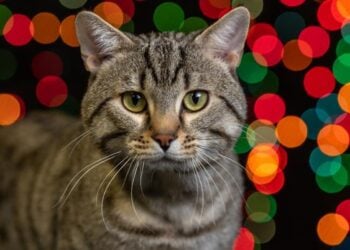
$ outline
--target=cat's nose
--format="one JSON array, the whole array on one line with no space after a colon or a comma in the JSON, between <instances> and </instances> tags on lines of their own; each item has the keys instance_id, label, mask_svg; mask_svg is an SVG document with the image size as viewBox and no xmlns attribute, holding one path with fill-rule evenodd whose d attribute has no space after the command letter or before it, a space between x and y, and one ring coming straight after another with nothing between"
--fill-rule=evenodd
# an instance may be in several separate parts
<instances>
[{"instance_id":1,"label":"cat's nose","mask_svg":"<svg viewBox=\"0 0 350 250\"><path fill-rule=\"evenodd\" d=\"M165 151L169 148L171 143L175 138L175 136L174 135L166 134L158 134L151 137L159 144L161 148Z\"/></svg>"}]
</instances>

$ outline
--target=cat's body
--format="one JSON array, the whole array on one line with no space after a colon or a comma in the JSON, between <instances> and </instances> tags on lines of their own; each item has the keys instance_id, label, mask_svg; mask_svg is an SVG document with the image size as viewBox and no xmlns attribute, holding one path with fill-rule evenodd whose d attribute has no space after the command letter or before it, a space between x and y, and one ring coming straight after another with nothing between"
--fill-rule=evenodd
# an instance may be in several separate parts
<instances>
[{"instance_id":1,"label":"cat's body","mask_svg":"<svg viewBox=\"0 0 350 250\"><path fill-rule=\"evenodd\" d=\"M73 249L164 250L229 250L240 226L243 183L240 168L231 150L232 144L239 134L246 108L243 93L225 60L236 65L239 54L224 53L225 61L200 53L202 40L210 40L206 33L186 35L171 33L144 35L140 37L127 36L114 30L92 14L82 13L78 22L78 34L81 44L87 42L88 46L82 46L82 52L86 67L92 74L87 92L82 103L82 122L61 114L32 114L25 120L9 128L0 129L0 235L0 249L59 250ZM247 27L247 12L242 9L228 16L213 30L225 28L224 23L243 21L243 29L237 51L242 50ZM185 111L186 105L194 109L206 95L205 103L196 111ZM99 48L93 52L92 42L94 38ZM148 101L140 111L139 104ZM86 32L89 36L80 33L87 29L92 29Z\"/></svg>"}]
</instances>

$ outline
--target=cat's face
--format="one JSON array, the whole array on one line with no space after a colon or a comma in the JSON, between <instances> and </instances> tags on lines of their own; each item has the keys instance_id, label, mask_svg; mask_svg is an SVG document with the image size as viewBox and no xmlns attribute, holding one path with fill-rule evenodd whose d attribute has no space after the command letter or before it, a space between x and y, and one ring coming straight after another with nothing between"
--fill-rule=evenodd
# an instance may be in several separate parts
<instances>
[{"instance_id":1,"label":"cat's face","mask_svg":"<svg viewBox=\"0 0 350 250\"><path fill-rule=\"evenodd\" d=\"M152 165L163 168L187 166L182 162L207 161L218 152L231 149L233 143L238 136L245 118L246 102L239 84L233 73L238 63L244 43L249 21L247 13L243 8L229 14L210 28L198 35L193 33L188 35L172 33L151 34L138 36L126 35L114 29L92 14L84 12L78 16L77 23L78 36L82 45L82 52L86 67L92 74L88 90L82 103L82 114L85 124L104 153L109 154L120 151L122 155L132 159L159 163Z\"/></svg>"}]
</instances>

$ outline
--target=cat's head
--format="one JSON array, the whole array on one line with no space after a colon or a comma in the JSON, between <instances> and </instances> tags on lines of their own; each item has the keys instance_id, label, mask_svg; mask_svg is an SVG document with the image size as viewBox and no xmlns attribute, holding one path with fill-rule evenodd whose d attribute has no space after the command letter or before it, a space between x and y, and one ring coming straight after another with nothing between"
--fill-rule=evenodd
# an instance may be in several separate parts
<instances>
[{"instance_id":1,"label":"cat's head","mask_svg":"<svg viewBox=\"0 0 350 250\"><path fill-rule=\"evenodd\" d=\"M187 34L180 33L153 33L137 36L119 31L91 12L82 12L77 16L76 23L77 35L80 42L83 60L86 68L91 74L88 89L82 104L82 115L83 121L104 153L109 154L120 151L122 155L148 162L157 162L156 166L163 167L182 166L184 161L204 161L209 156L215 156L216 152L231 150L233 144L239 135L246 116L246 100L234 71L239 64L249 25L249 12L241 7L230 12L204 31Z\"/></svg>"}]
</instances>

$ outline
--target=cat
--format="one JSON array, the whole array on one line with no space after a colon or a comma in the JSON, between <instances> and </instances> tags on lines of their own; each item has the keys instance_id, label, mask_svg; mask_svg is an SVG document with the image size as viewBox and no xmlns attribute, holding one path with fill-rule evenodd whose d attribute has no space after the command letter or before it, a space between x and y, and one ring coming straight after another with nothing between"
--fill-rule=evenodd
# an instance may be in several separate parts
<instances>
[{"instance_id":1,"label":"cat","mask_svg":"<svg viewBox=\"0 0 350 250\"><path fill-rule=\"evenodd\" d=\"M242 193L244 189L242 171L232 148L240 133L246 117L246 100L235 71L240 62L250 22L249 12L242 6L231 11L205 30L187 34L171 32L142 34L137 36L118 30L93 13L84 10L76 16L76 29L84 64L90 75L87 91L82 101L81 120L60 113L40 112L30 114L27 118L10 127L0 129L0 249L66 250L70 249L167 250L230 250L241 225Z\"/></svg>"}]
</instances>

